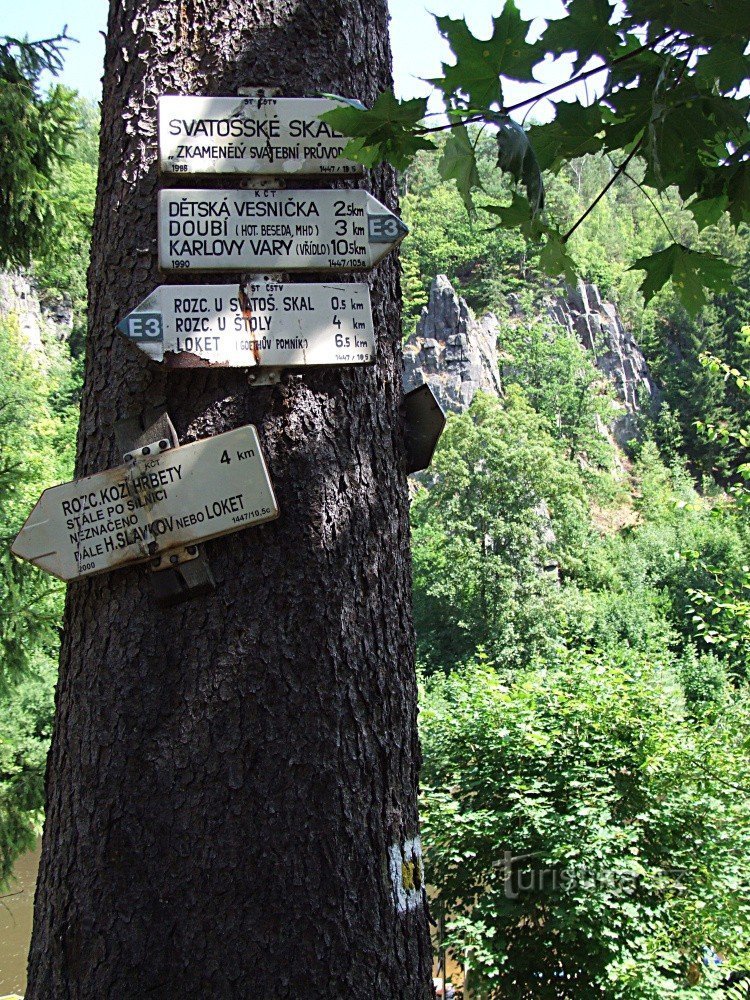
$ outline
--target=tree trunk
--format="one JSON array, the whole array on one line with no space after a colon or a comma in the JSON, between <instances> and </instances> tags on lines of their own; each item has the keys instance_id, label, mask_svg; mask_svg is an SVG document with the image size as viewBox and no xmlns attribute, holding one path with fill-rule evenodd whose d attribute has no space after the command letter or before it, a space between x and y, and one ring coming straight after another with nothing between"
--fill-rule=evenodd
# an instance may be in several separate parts
<instances>
[{"instance_id":1,"label":"tree trunk","mask_svg":"<svg viewBox=\"0 0 750 1000\"><path fill-rule=\"evenodd\" d=\"M288 96L333 91L368 101L391 82L386 0L118 0L111 4L105 66L100 172L89 286L89 338L78 456L79 476L120 464L113 433L115 421L163 397L183 443L249 423L257 424L281 511L280 519L206 544L218 589L207 598L164 611L154 605L146 568L125 569L70 585L53 742L48 768L46 820L26 1000L169 998L431 998L428 922L423 893L403 893L399 847L417 835L418 750L401 388L398 269L393 255L375 269L371 282L378 345L376 366L286 374L278 387L250 389L243 371L193 369L162 373L131 349L115 332L116 322L164 279L156 267L156 97L161 93L234 94L239 86L276 85ZM378 199L396 208L394 175L379 169L366 183ZM232 186L226 179L194 186Z\"/></svg>"}]
</instances>

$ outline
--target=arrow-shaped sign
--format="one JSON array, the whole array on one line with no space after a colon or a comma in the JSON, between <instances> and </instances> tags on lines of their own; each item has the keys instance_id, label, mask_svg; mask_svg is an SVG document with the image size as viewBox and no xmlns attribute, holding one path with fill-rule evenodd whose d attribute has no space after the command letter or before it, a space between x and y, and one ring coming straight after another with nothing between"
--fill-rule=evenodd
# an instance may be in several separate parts
<instances>
[{"instance_id":1,"label":"arrow-shaped sign","mask_svg":"<svg viewBox=\"0 0 750 1000\"><path fill-rule=\"evenodd\" d=\"M206 285L160 285L118 324L118 329L149 357L172 367L194 367L212 365L251 367L256 365L286 367L312 365L356 364L375 361L375 342L368 285L358 283L330 284L280 284L265 279L249 283Z\"/></svg>"},{"instance_id":2,"label":"arrow-shaped sign","mask_svg":"<svg viewBox=\"0 0 750 1000\"><path fill-rule=\"evenodd\" d=\"M397 245L409 231L399 218L364 190L201 190L164 189L159 192L159 263L164 270L283 271L348 271L369 269Z\"/></svg>"},{"instance_id":3,"label":"arrow-shaped sign","mask_svg":"<svg viewBox=\"0 0 750 1000\"><path fill-rule=\"evenodd\" d=\"M190 545L276 518L278 510L254 426L247 426L168 451L168 441L156 442L130 464L45 490L11 547L13 553L65 581L148 560L168 549Z\"/></svg>"},{"instance_id":4,"label":"arrow-shaped sign","mask_svg":"<svg viewBox=\"0 0 750 1000\"><path fill-rule=\"evenodd\" d=\"M321 114L340 106L336 101L319 98L163 96L158 99L159 153L161 171L172 174L317 175L362 174L362 164L343 158L341 154L349 139L319 119Z\"/></svg>"}]
</instances>

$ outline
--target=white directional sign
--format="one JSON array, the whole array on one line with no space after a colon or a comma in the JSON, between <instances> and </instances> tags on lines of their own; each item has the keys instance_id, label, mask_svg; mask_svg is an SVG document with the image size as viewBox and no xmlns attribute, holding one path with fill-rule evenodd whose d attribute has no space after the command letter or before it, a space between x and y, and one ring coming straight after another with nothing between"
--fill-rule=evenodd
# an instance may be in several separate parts
<instances>
[{"instance_id":1,"label":"white directional sign","mask_svg":"<svg viewBox=\"0 0 750 1000\"><path fill-rule=\"evenodd\" d=\"M409 231L399 218L364 190L193 190L167 189L159 191L159 264L165 270L284 271L348 271L368 269L395 247Z\"/></svg>"},{"instance_id":2,"label":"white directional sign","mask_svg":"<svg viewBox=\"0 0 750 1000\"><path fill-rule=\"evenodd\" d=\"M160 285L118 324L118 329L133 343L152 359L172 367L191 367L218 365L238 367L355 364L375 361L375 342L368 285L358 283L326 284L282 284L260 278L249 283L206 285Z\"/></svg>"},{"instance_id":3,"label":"white directional sign","mask_svg":"<svg viewBox=\"0 0 750 1000\"><path fill-rule=\"evenodd\" d=\"M129 464L46 490L13 543L11 552L64 580L70 580L153 558L169 549L196 543L276 518L278 510L254 426L247 426L174 449L162 451L156 442L150 454Z\"/></svg>"},{"instance_id":4,"label":"white directional sign","mask_svg":"<svg viewBox=\"0 0 750 1000\"><path fill-rule=\"evenodd\" d=\"M341 153L349 140L319 118L322 113L341 106L335 101L319 98L281 98L162 96L158 101L160 170L169 174L327 175L358 174L363 172L363 165L342 157Z\"/></svg>"}]
</instances>

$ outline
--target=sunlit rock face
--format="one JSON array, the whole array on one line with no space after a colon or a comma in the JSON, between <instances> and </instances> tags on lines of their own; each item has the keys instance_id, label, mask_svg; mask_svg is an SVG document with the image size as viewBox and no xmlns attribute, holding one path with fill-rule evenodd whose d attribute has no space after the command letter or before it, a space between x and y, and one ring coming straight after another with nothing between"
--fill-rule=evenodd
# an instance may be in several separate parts
<instances>
[{"instance_id":1,"label":"sunlit rock face","mask_svg":"<svg viewBox=\"0 0 750 1000\"><path fill-rule=\"evenodd\" d=\"M428 305L424 307L415 332L404 344L404 386L406 391L428 382L445 410L460 413L467 410L477 390L502 396L502 375L499 367L498 348L502 349L502 331L498 319L491 313L479 319L474 318L465 300L456 293L446 276L440 274L432 283ZM611 382L616 395L612 420L604 431L623 447L639 435L639 416L644 413L654 414L661 402L661 394L649 371L645 358L631 331L625 327L615 306L602 300L597 286L580 282L564 296L546 296L540 308L552 322L562 327L588 351L596 367ZM524 314L515 296L509 295L510 323L524 322L534 318Z\"/></svg>"},{"instance_id":2,"label":"sunlit rock face","mask_svg":"<svg viewBox=\"0 0 750 1000\"><path fill-rule=\"evenodd\" d=\"M424 307L415 332L404 345L404 386L406 391L428 382L444 410L461 413L467 409L478 389L500 396L501 388L497 349L499 323L492 313L479 320L473 318L464 299L458 296L446 276L439 274L432 283L428 305Z\"/></svg>"},{"instance_id":3,"label":"sunlit rock face","mask_svg":"<svg viewBox=\"0 0 750 1000\"><path fill-rule=\"evenodd\" d=\"M621 448L638 436L638 415L644 412L654 414L661 404L661 394L651 375L643 354L631 331L624 327L616 307L610 303L602 301L598 288L594 285L579 282L575 288L570 290L566 298L549 299L546 307L551 318L577 337L590 354L595 365L612 383L617 397L616 410L609 428Z\"/></svg>"},{"instance_id":4,"label":"sunlit rock face","mask_svg":"<svg viewBox=\"0 0 750 1000\"><path fill-rule=\"evenodd\" d=\"M47 296L42 299L32 280L25 274L18 272L0 272L0 318L13 316L17 322L22 342L29 350L43 352L45 339L49 337L60 340L68 339L73 326L73 310L69 299L65 296Z\"/></svg>"}]
</instances>

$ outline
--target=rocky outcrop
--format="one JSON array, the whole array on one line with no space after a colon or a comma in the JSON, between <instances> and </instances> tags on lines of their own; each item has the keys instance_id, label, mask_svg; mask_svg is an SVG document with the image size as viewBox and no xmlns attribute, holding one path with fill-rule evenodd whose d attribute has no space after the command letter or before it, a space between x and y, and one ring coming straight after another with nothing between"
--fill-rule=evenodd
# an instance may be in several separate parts
<instances>
[{"instance_id":1,"label":"rocky outcrop","mask_svg":"<svg viewBox=\"0 0 750 1000\"><path fill-rule=\"evenodd\" d=\"M473 317L465 301L457 295L446 276L440 274L432 283L428 305L424 307L415 332L404 345L404 386L407 391L428 382L445 411L464 412L468 407L478 389L500 396L501 388L497 351L499 324L494 315L489 314L478 321Z\"/></svg>"},{"instance_id":2,"label":"rocky outcrop","mask_svg":"<svg viewBox=\"0 0 750 1000\"><path fill-rule=\"evenodd\" d=\"M576 288L570 290L566 298L551 299L547 301L547 311L551 318L577 337L590 354L595 365L612 383L616 394L615 413L610 428L615 439L622 448L639 435L638 416L644 412L654 415L660 406L661 394L651 376L643 354L631 332L625 328L615 305L602 301L598 288L594 285L579 282Z\"/></svg>"},{"instance_id":3,"label":"rocky outcrop","mask_svg":"<svg viewBox=\"0 0 750 1000\"><path fill-rule=\"evenodd\" d=\"M73 327L73 312L70 300L63 296L45 296L40 299L40 294L31 279L22 273L10 272L0 272L0 317L14 316L17 320L23 342L32 350L42 352L44 348L44 341L49 337L59 340L67 339Z\"/></svg>"},{"instance_id":4,"label":"rocky outcrop","mask_svg":"<svg viewBox=\"0 0 750 1000\"><path fill-rule=\"evenodd\" d=\"M498 364L498 338L501 334L498 321L492 313L478 320L473 317L465 301L457 295L447 278L441 274L432 283L428 305L424 307L416 331L404 345L404 385L407 390L428 382L446 411L465 412L478 390L501 396L501 376ZM565 329L588 351L595 365L611 384L615 393L613 416L608 428L602 427L622 448L638 436L640 414L655 413L661 402L661 394L650 373L643 354L632 334L623 324L616 307L611 303L603 301L596 286L580 282L563 297L547 297L541 306L551 320ZM515 298L509 295L512 322L524 322L524 314Z\"/></svg>"}]
</instances>

